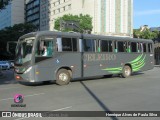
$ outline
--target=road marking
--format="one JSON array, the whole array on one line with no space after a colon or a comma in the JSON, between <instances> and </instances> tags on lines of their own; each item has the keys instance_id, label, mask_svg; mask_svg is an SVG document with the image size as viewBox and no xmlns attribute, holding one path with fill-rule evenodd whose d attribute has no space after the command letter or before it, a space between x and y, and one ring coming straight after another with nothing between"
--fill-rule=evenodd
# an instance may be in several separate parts
<instances>
[{"instance_id":1,"label":"road marking","mask_svg":"<svg viewBox=\"0 0 160 120\"><path fill-rule=\"evenodd\" d=\"M12 89L17 88L24 88L22 87L10 87L8 88L0 88L0 90Z\"/></svg>"},{"instance_id":2,"label":"road marking","mask_svg":"<svg viewBox=\"0 0 160 120\"><path fill-rule=\"evenodd\" d=\"M54 110L50 110L53 111L59 111L67 109L72 108L72 106L68 106L68 107L61 108ZM20 118L14 120L19 120L31 118L32 117L23 117L25 118Z\"/></svg>"},{"instance_id":3,"label":"road marking","mask_svg":"<svg viewBox=\"0 0 160 120\"><path fill-rule=\"evenodd\" d=\"M71 106L67 107L61 108L60 109L52 110L53 111L59 111L71 108L73 107Z\"/></svg>"},{"instance_id":4,"label":"road marking","mask_svg":"<svg viewBox=\"0 0 160 120\"><path fill-rule=\"evenodd\" d=\"M29 97L41 95L46 93L37 93L39 94L27 95L23 96L25 97ZM14 99L15 98L8 98L4 99L0 99L0 101L2 101Z\"/></svg>"}]
</instances>

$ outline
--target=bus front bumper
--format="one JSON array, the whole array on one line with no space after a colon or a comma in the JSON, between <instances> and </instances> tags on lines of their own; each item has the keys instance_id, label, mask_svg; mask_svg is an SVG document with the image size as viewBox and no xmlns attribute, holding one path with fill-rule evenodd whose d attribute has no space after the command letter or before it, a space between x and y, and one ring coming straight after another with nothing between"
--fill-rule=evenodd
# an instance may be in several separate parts
<instances>
[{"instance_id":1,"label":"bus front bumper","mask_svg":"<svg viewBox=\"0 0 160 120\"><path fill-rule=\"evenodd\" d=\"M32 83L37 82L33 79L30 79L27 77L23 75L19 74L15 74L14 77L15 75L15 80L19 82L34 82Z\"/></svg>"}]
</instances>

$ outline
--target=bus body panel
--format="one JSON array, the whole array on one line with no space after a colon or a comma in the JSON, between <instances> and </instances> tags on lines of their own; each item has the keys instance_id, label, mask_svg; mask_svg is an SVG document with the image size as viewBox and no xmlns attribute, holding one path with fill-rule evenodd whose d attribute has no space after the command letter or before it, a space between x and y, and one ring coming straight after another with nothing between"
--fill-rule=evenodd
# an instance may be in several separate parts
<instances>
[{"instance_id":1,"label":"bus body panel","mask_svg":"<svg viewBox=\"0 0 160 120\"><path fill-rule=\"evenodd\" d=\"M130 65L132 68L132 72L144 71L148 70L153 69L153 54L149 54L137 53L131 55L133 56L128 57L130 53L121 53L113 54L95 53L97 54L91 53L85 53L84 56L85 56L84 59L84 77L92 76L97 75L102 75L115 74L122 73L122 72L124 65Z\"/></svg>"},{"instance_id":2,"label":"bus body panel","mask_svg":"<svg viewBox=\"0 0 160 120\"><path fill-rule=\"evenodd\" d=\"M32 68L27 72L22 73L24 74L15 72L14 75L16 80L22 82L39 82L39 81L35 79L35 67L33 66L29 67ZM17 78L18 76L18 80ZM16 67L15 68L16 70Z\"/></svg>"},{"instance_id":3,"label":"bus body panel","mask_svg":"<svg viewBox=\"0 0 160 120\"><path fill-rule=\"evenodd\" d=\"M20 67L29 68L26 66L28 66L32 67L28 73L24 72L23 74L21 73L15 72L15 76L20 76L22 79L22 81L35 82L52 80L56 80L56 75L59 69L63 68L64 69L71 69L72 74L72 78L79 78L95 76L102 75L118 74L122 73L123 68L126 64L130 66L131 66L132 72L146 71L147 70L153 69L154 65L154 51L150 52L135 52L129 53L131 52L115 52L114 49L114 45L112 46L113 51L111 52L103 52L99 51L89 52L84 52L83 49L83 42L81 42L85 39L104 40L108 41L112 41L112 43L115 41L135 42L140 43L138 42L145 43L150 43L153 47L153 43L151 40L147 41L145 40L128 38L114 37L105 36L93 35L87 35L85 34L81 36L81 34L74 33L50 32L41 32L37 33L31 34L33 37L33 35L37 36L34 42L34 48L32 56L31 64L29 65L23 65ZM51 36L55 38L54 40L57 38L65 37L69 38L70 37L77 38L77 51L66 51L60 51L62 52L55 51L52 57L45 59L41 61L37 62L36 61L37 58L35 56L37 44L38 39L42 36ZM30 35L28 34L23 36L20 38L30 37ZM15 66L15 68L19 68L19 66ZM54 41L54 45L56 45L56 42ZM56 50L56 47L54 46L54 50Z\"/></svg>"},{"instance_id":4,"label":"bus body panel","mask_svg":"<svg viewBox=\"0 0 160 120\"><path fill-rule=\"evenodd\" d=\"M67 68L71 69L73 76L71 77L76 78L78 78L82 76L81 73L81 53L60 53L57 55L54 56L56 57L46 60L45 60L36 64L35 67L36 65L35 69L35 73L37 73L35 77L35 78L37 81L41 81L56 80L56 73L57 73L59 69L63 68Z\"/></svg>"}]
</instances>

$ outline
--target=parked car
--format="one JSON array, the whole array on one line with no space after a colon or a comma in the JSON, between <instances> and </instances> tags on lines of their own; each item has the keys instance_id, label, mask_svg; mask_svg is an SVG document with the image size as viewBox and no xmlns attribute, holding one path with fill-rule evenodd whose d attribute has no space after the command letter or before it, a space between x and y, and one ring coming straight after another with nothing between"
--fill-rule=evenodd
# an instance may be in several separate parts
<instances>
[{"instance_id":1,"label":"parked car","mask_svg":"<svg viewBox=\"0 0 160 120\"><path fill-rule=\"evenodd\" d=\"M10 68L13 68L14 66L14 60L9 60L8 63L10 64Z\"/></svg>"},{"instance_id":2,"label":"parked car","mask_svg":"<svg viewBox=\"0 0 160 120\"><path fill-rule=\"evenodd\" d=\"M10 69L11 66L8 61L0 61L0 65L2 70L6 69Z\"/></svg>"}]
</instances>

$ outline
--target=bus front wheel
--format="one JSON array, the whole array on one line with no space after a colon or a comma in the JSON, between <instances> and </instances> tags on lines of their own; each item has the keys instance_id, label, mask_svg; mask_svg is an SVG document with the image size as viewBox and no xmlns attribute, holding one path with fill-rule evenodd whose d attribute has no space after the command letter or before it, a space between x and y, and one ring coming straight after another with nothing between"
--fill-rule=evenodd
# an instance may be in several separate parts
<instances>
[{"instance_id":1,"label":"bus front wheel","mask_svg":"<svg viewBox=\"0 0 160 120\"><path fill-rule=\"evenodd\" d=\"M68 70L64 69L60 69L57 73L56 79L57 77L56 82L58 85L64 85L69 84L70 80L71 80L71 76Z\"/></svg>"},{"instance_id":2,"label":"bus front wheel","mask_svg":"<svg viewBox=\"0 0 160 120\"><path fill-rule=\"evenodd\" d=\"M121 75L124 79L125 78L130 76L132 71L130 66L126 65L123 67L123 70Z\"/></svg>"}]
</instances>

